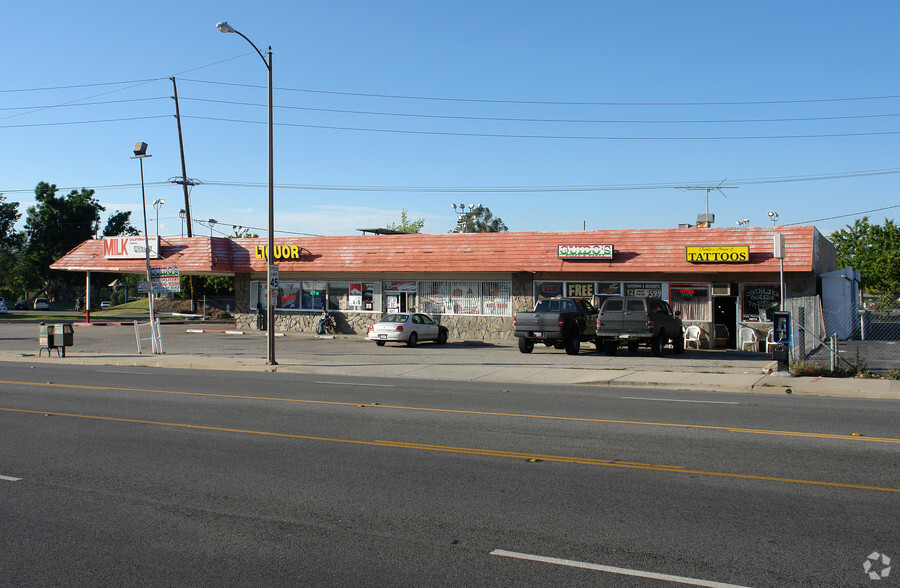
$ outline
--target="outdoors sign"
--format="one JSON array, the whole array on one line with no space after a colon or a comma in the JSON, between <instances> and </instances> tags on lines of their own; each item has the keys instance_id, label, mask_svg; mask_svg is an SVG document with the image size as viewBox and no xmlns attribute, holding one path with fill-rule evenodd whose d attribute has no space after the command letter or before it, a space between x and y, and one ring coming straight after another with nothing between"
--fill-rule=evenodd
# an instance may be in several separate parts
<instances>
[{"instance_id":1,"label":"outdoors sign","mask_svg":"<svg viewBox=\"0 0 900 588\"><path fill-rule=\"evenodd\" d=\"M117 236L115 237L104 237L103 242L104 258L109 259L145 259L145 236ZM159 251L159 236L150 236L147 238L149 247L149 257L154 259L160 258Z\"/></svg>"},{"instance_id":2,"label":"outdoors sign","mask_svg":"<svg viewBox=\"0 0 900 588\"><path fill-rule=\"evenodd\" d=\"M596 259L609 260L613 259L614 246L610 244L574 245L560 244L558 247L558 258L563 260L568 259Z\"/></svg>"},{"instance_id":3,"label":"outdoors sign","mask_svg":"<svg viewBox=\"0 0 900 588\"><path fill-rule=\"evenodd\" d=\"M686 246L686 261L693 263L745 263L749 261L749 246Z\"/></svg>"},{"instance_id":4,"label":"outdoors sign","mask_svg":"<svg viewBox=\"0 0 900 588\"><path fill-rule=\"evenodd\" d=\"M180 281L180 273L177 267L150 267L150 278L153 292L178 292L181 290Z\"/></svg>"}]
</instances>

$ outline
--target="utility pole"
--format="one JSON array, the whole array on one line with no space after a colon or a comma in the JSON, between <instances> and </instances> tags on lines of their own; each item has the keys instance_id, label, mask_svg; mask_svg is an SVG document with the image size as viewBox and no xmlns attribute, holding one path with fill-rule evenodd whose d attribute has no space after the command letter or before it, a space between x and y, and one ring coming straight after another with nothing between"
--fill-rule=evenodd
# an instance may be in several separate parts
<instances>
[{"instance_id":1,"label":"utility pole","mask_svg":"<svg viewBox=\"0 0 900 588\"><path fill-rule=\"evenodd\" d=\"M196 185L196 181L192 180L187 177L179 103L177 93L177 86L175 76L170 78L173 84L175 106L180 152L182 171L182 177L174 182L182 185L184 194L185 205L184 207L188 238L192 238L192 220L188 186ZM195 292L196 278L195 274L189 276L191 307L191 313L196 313L197 303Z\"/></svg>"}]
</instances>

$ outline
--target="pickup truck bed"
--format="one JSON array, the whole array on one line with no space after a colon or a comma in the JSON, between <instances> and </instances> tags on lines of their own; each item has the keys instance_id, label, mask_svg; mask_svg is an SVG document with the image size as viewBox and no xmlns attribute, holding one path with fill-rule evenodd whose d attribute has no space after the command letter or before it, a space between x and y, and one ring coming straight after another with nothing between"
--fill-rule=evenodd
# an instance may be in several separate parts
<instances>
[{"instance_id":1,"label":"pickup truck bed","mask_svg":"<svg viewBox=\"0 0 900 588\"><path fill-rule=\"evenodd\" d=\"M533 312L519 312L514 315L514 334L518 339L519 350L523 353L531 353L535 343L540 343L560 349L565 349L568 354L574 355L579 352L581 343L586 341L593 342L595 338L596 309L586 300L569 298L555 298L539 300Z\"/></svg>"}]
</instances>

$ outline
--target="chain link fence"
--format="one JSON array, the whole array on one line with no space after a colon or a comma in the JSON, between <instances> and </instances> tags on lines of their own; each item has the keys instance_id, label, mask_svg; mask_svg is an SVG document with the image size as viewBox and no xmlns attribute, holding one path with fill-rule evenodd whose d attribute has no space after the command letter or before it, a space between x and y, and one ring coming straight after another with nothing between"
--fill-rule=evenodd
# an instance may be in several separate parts
<instances>
[{"instance_id":1,"label":"chain link fence","mask_svg":"<svg viewBox=\"0 0 900 588\"><path fill-rule=\"evenodd\" d=\"M791 345L791 356L796 370L823 370L852 375L863 375L868 374L897 378L900 374L900 301L892 298L865 303L861 309L855 306L839 309L824 309L818 296L789 299L785 301L785 310L790 311L794 329Z\"/></svg>"}]
</instances>

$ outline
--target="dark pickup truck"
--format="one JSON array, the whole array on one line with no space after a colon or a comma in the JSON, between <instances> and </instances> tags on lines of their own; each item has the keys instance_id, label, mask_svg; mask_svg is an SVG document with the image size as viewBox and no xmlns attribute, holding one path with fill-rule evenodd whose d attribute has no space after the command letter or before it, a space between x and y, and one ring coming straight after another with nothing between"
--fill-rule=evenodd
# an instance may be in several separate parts
<instances>
[{"instance_id":1,"label":"dark pickup truck","mask_svg":"<svg viewBox=\"0 0 900 588\"><path fill-rule=\"evenodd\" d=\"M597 317L596 326L596 335L598 347L602 346L607 355L615 355L620 345L625 344L632 353L641 345L648 345L652 354L656 356L662 355L664 346L671 341L674 353L681 353L684 349L684 340L680 312L673 313L668 303L660 298L645 297L614 296L604 299Z\"/></svg>"},{"instance_id":2,"label":"dark pickup truck","mask_svg":"<svg viewBox=\"0 0 900 588\"><path fill-rule=\"evenodd\" d=\"M582 342L595 342L595 330L597 311L588 300L576 298L551 298L538 301L533 312L517 312L514 317L514 334L518 339L519 350L523 353L532 353L535 343L540 343L560 349L565 349L567 354L572 355L578 354Z\"/></svg>"}]
</instances>

